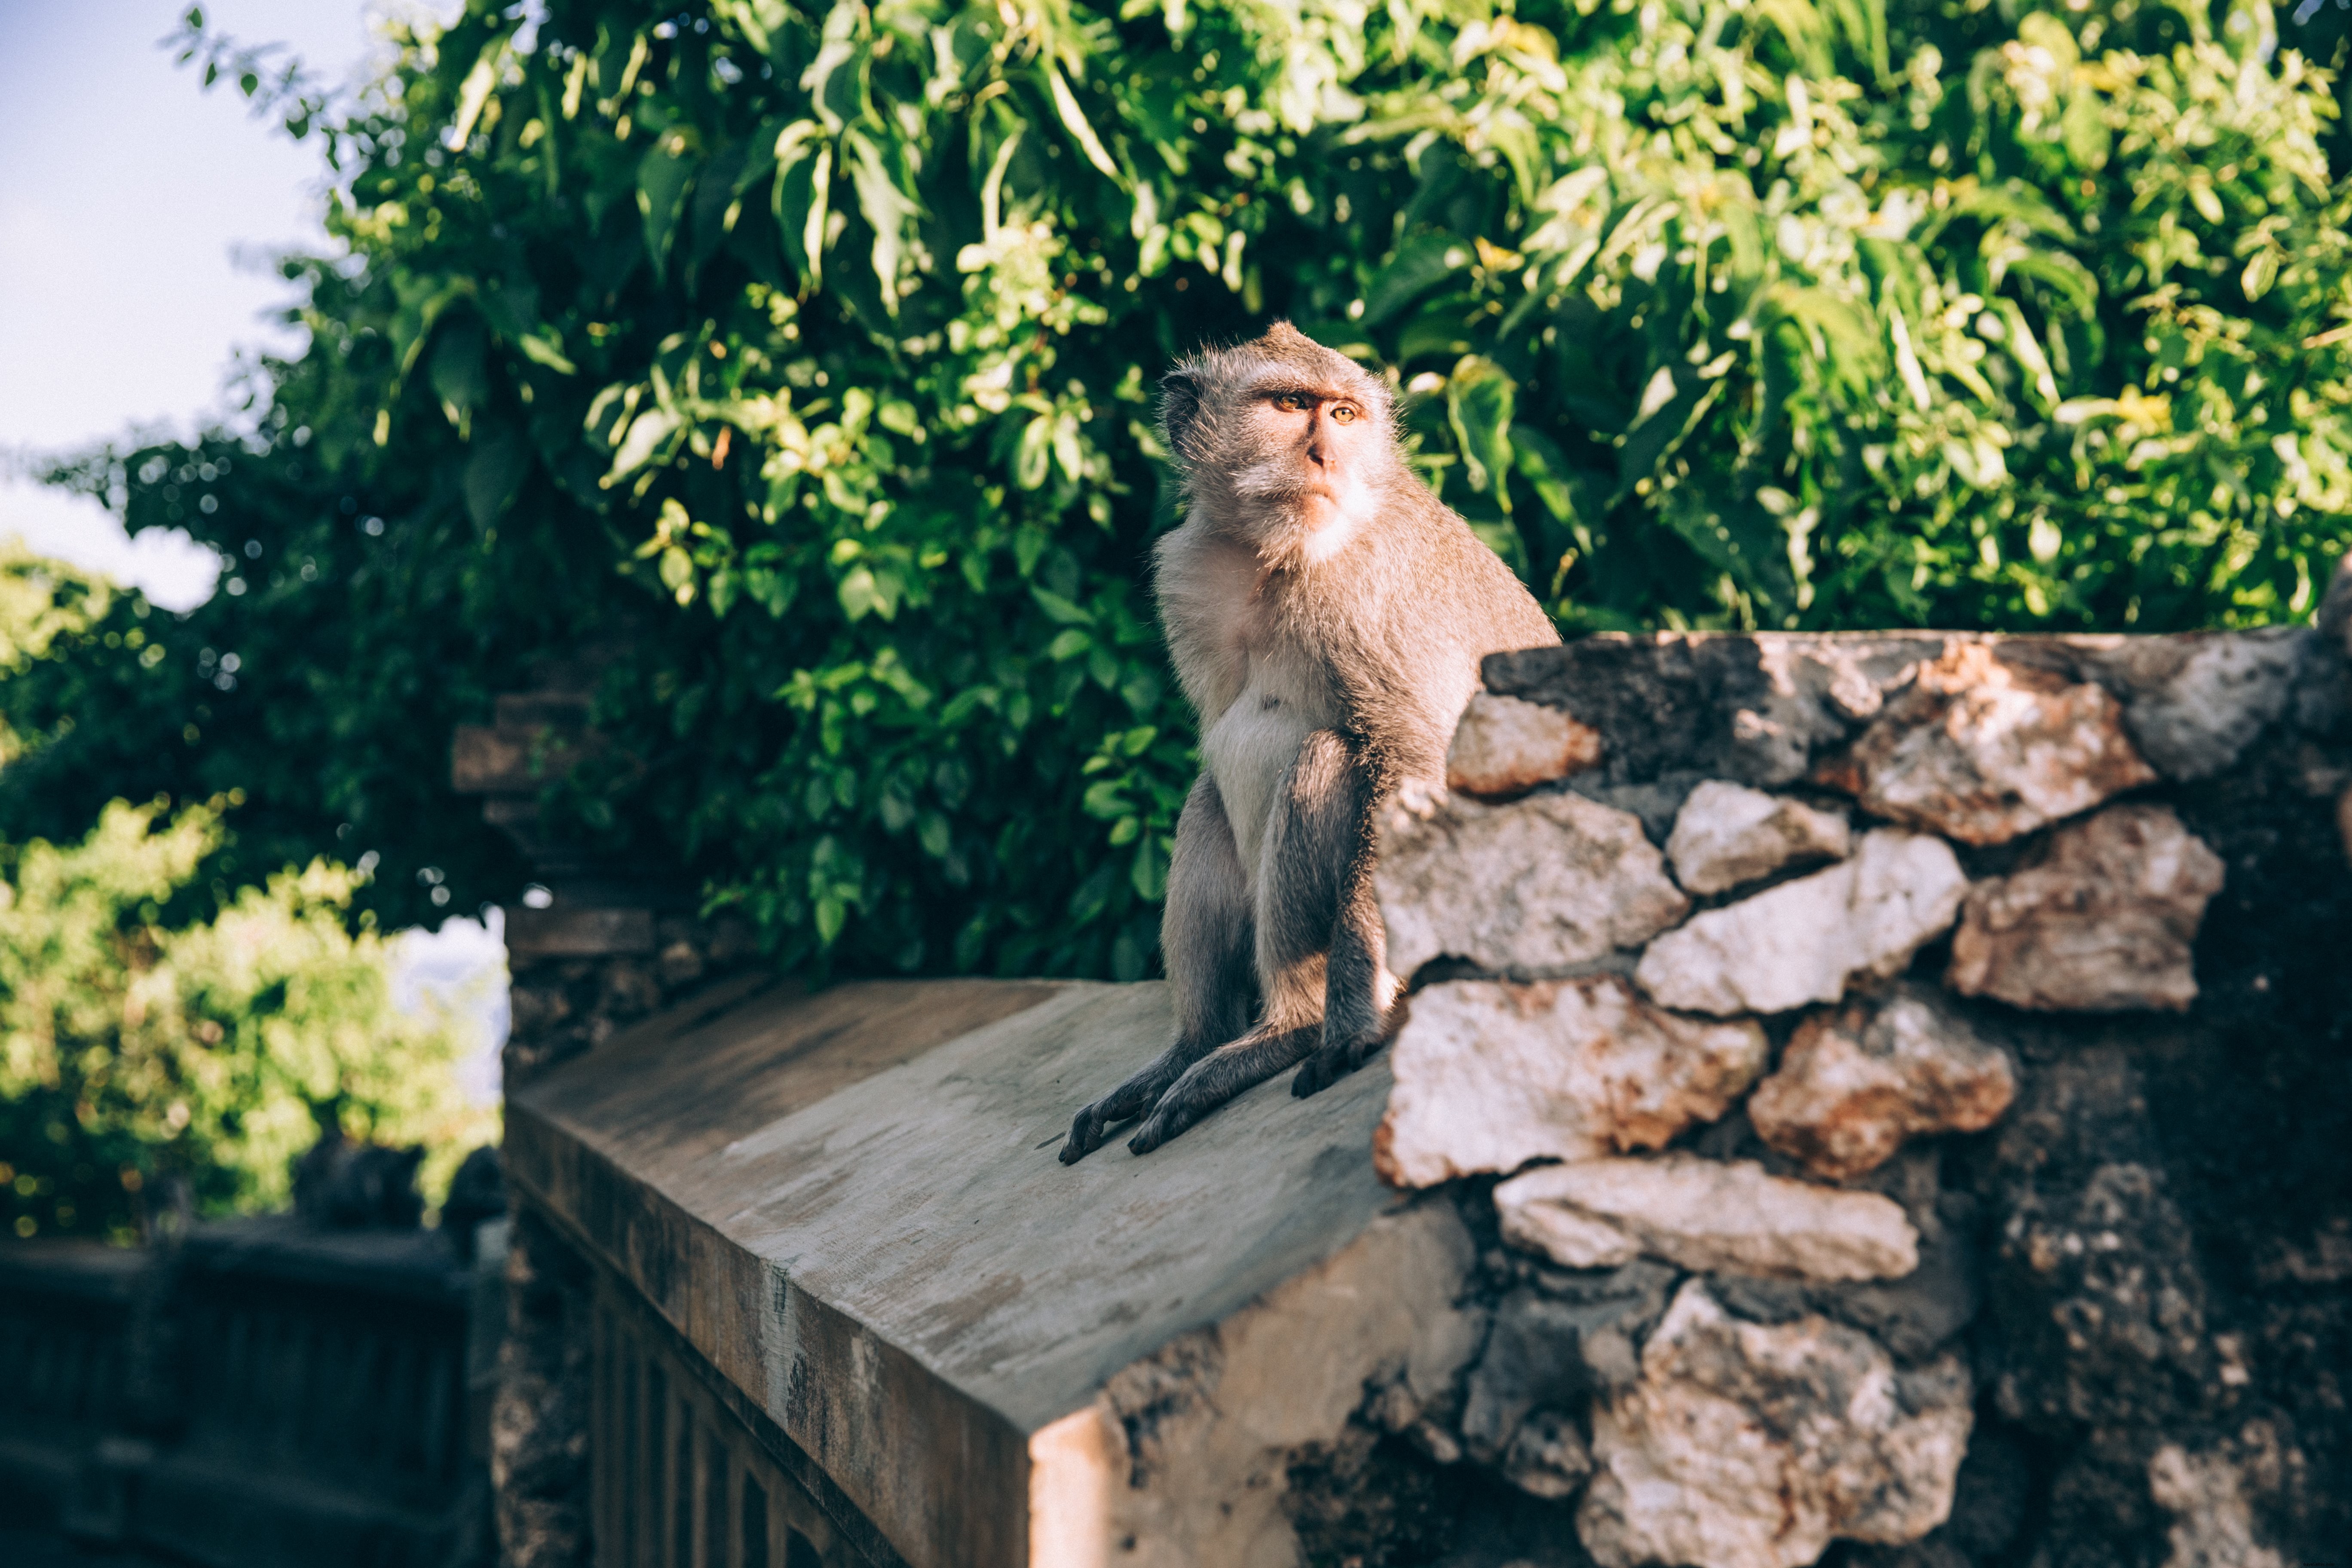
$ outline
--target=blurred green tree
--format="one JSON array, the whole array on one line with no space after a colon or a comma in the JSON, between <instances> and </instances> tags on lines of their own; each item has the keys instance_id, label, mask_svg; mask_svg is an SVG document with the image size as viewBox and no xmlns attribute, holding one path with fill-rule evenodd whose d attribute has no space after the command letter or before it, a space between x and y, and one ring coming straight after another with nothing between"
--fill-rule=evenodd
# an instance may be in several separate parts
<instances>
[{"instance_id":1,"label":"blurred green tree","mask_svg":"<svg viewBox=\"0 0 2352 1568\"><path fill-rule=\"evenodd\" d=\"M178 809L111 803L79 843L0 843L0 1226L17 1237L66 1233L128 1239L180 1192L197 1214L275 1205L287 1198L290 1159L311 1142L323 1115L357 1138L427 1145L426 1188L437 1192L467 1149L496 1136L497 1112L466 1100L452 1070L479 1028L456 1015L416 1016L393 1006L389 947L352 904L366 876L319 859L208 900L205 919L173 919L202 863L224 864L222 816L243 801L235 793ZM0 558L0 689L108 616L119 598L73 570L16 553ZM0 770L17 765L22 738L0 729Z\"/></svg>"}]
</instances>

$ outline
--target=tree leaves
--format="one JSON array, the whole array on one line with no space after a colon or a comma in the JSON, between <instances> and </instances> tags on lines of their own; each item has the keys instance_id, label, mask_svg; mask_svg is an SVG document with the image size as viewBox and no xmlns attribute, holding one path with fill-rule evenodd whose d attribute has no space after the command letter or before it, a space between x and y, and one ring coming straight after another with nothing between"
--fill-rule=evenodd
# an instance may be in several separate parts
<instances>
[{"instance_id":1,"label":"tree leaves","mask_svg":"<svg viewBox=\"0 0 2352 1568\"><path fill-rule=\"evenodd\" d=\"M1166 850L1196 760L1143 586L1152 536L1172 521L1150 391L1175 353L1252 335L1276 315L1395 375L1413 465L1574 628L1937 625L2152 629L2300 616L2344 544L2352 486L2349 194L2327 174L2326 83L2191 6L1960 8L1847 0L1476 12L1416 0L1370 9L958 1L916 8L720 0L692 20L589 0L544 15L523 48L504 12L401 43L397 91L314 110L346 173L332 220L353 261L309 265L310 351L266 373L284 438L226 480L131 485L142 519L202 527L195 492L287 525L318 560L371 536L353 635L392 647L420 623L467 633L462 685L632 626L601 691L600 721L638 764L566 781L541 817L606 854L683 868L795 965L1133 974L1148 964ZM410 708L393 689L343 711L353 748L418 746ZM188 715L137 745L164 756ZM250 68L201 37L191 57Z\"/></svg>"},{"instance_id":2,"label":"tree leaves","mask_svg":"<svg viewBox=\"0 0 2352 1568\"><path fill-rule=\"evenodd\" d=\"M644 226L646 248L658 278L663 275L688 191L699 160L699 147L691 131L678 129L663 133L639 162L636 173L636 198Z\"/></svg>"}]
</instances>

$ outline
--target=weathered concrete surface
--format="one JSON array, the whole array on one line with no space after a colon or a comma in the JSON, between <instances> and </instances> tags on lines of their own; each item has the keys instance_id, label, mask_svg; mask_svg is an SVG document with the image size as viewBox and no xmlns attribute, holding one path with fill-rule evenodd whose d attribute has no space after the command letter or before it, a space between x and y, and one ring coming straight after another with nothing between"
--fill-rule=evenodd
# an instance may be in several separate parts
<instances>
[{"instance_id":1,"label":"weathered concrete surface","mask_svg":"<svg viewBox=\"0 0 2352 1568\"><path fill-rule=\"evenodd\" d=\"M1474 1252L1450 1205L1402 1209L1372 1171L1369 1144L1391 1083L1382 1061L1303 1102L1271 1083L1144 1161L1114 1150L1065 1169L1047 1148L1072 1108L1163 1047L1173 1025L1164 986L939 982L847 985L813 996L735 985L697 1009L656 1018L523 1090L509 1107L509 1177L644 1297L814 1459L910 1564L1098 1563L1129 1532L1144 1543L1118 1561L1150 1564L1284 1560L1290 1528L1280 1510L1282 1451L1343 1426L1374 1372L1466 1354L1435 1327Z\"/></svg>"},{"instance_id":2,"label":"weathered concrete surface","mask_svg":"<svg viewBox=\"0 0 2352 1568\"><path fill-rule=\"evenodd\" d=\"M1664 873L1661 853L1645 839L1639 818L1573 795L1542 795L1498 806L1461 796L1406 789L1382 819L1376 888L1387 931L1387 965L1407 979L1426 962L1447 955L1492 971L1528 973L1581 964L1641 943L1683 917L1689 902Z\"/></svg>"},{"instance_id":3,"label":"weathered concrete surface","mask_svg":"<svg viewBox=\"0 0 2352 1568\"><path fill-rule=\"evenodd\" d=\"M1447 756L1447 788L1487 797L1515 795L1591 766L1599 758L1599 734L1558 709L1482 692L1475 694L1457 724Z\"/></svg>"},{"instance_id":4,"label":"weathered concrete surface","mask_svg":"<svg viewBox=\"0 0 2352 1568\"><path fill-rule=\"evenodd\" d=\"M1954 945L1949 984L1963 994L1991 996L2024 1008L2064 1011L2186 1010L2198 995L2192 949L2207 904L2224 884L2221 858L2185 828L2169 805L2123 805L2057 830L2031 866L1970 889Z\"/></svg>"},{"instance_id":5,"label":"weathered concrete surface","mask_svg":"<svg viewBox=\"0 0 2352 1568\"><path fill-rule=\"evenodd\" d=\"M1949 847L1936 838L1895 829L1877 829L1864 835L1853 858L1719 909L1704 911L1651 943L1634 972L1637 984L1664 1005L1724 1016L1779 1012L1813 1002L1836 1002L1853 980L1897 974L1920 947L1951 925L1967 888L1966 879Z\"/></svg>"},{"instance_id":6,"label":"weathered concrete surface","mask_svg":"<svg viewBox=\"0 0 2352 1568\"><path fill-rule=\"evenodd\" d=\"M1805 1568L1836 1538L1895 1543L1919 1539L1947 1518L1972 1423L1969 1371L1957 1355L1905 1374L1867 1335L1815 1316L1770 1326L1734 1319L1696 1280L1686 1283L1643 1350L1641 1381L1593 1406L1595 1479L1578 1517L1579 1535L1602 1568L1672 1563L1702 1568Z\"/></svg>"},{"instance_id":7,"label":"weathered concrete surface","mask_svg":"<svg viewBox=\"0 0 2352 1568\"><path fill-rule=\"evenodd\" d=\"M1829 1281L1902 1278L1917 1267L1917 1234L1898 1205L1877 1194L1843 1190L1769 1174L1752 1160L1719 1161L1676 1152L1654 1159L1611 1158L1542 1167L1500 1184L1493 1194L1505 1239L1572 1268L1614 1268L1645 1254L1691 1269Z\"/></svg>"},{"instance_id":8,"label":"weathered concrete surface","mask_svg":"<svg viewBox=\"0 0 2352 1568\"><path fill-rule=\"evenodd\" d=\"M1412 997L1410 1017L1390 1051L1396 1084L1375 1140L1375 1163L1383 1178L1399 1186L1421 1187L1478 1172L1507 1173L1536 1158L1585 1159L1664 1146L1691 1124L1718 1118L1757 1079L1768 1058L1769 1042L1757 1024L1687 1018L1651 1007L1615 975L1559 982L1456 981L1432 985Z\"/></svg>"}]
</instances>

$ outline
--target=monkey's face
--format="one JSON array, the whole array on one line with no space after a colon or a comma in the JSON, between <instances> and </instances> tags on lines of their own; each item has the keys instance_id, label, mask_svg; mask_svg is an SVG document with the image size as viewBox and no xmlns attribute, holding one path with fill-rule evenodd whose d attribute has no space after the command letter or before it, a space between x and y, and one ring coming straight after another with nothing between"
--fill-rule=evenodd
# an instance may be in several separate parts
<instances>
[{"instance_id":1,"label":"monkey's face","mask_svg":"<svg viewBox=\"0 0 2352 1568\"><path fill-rule=\"evenodd\" d=\"M1344 389L1277 381L1256 391L1246 409L1240 433L1246 458L1238 467L1235 488L1239 499L1265 509L1305 531L1309 556L1328 555L1370 511L1373 482L1383 470L1392 447L1383 422L1363 398Z\"/></svg>"},{"instance_id":2,"label":"monkey's face","mask_svg":"<svg viewBox=\"0 0 2352 1568\"><path fill-rule=\"evenodd\" d=\"M1163 383L1162 428L1182 466L1187 500L1195 513L1251 542L1268 558L1302 553L1308 562L1328 559L1373 524L1384 489L1406 479L1385 386L1349 359L1313 342L1284 321L1254 342L1206 353L1174 366Z\"/></svg>"}]
</instances>

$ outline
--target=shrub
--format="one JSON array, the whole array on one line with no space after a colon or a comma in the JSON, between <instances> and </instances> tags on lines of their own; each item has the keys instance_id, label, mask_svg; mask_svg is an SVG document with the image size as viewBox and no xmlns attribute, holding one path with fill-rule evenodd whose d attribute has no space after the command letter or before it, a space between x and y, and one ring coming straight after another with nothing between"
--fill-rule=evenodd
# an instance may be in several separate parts
<instances>
[{"instance_id":1,"label":"shrub","mask_svg":"<svg viewBox=\"0 0 2352 1568\"><path fill-rule=\"evenodd\" d=\"M185 807L166 818L157 807L111 804L86 841L61 848L41 841L0 847L0 1151L14 1234L80 1233L126 1239L138 1232L156 1194L181 1182L198 1214L283 1205L289 1195L289 1161L316 1139L320 1116L332 1114L354 1138L428 1145L427 1188L438 1191L467 1148L496 1136L496 1112L464 1101L452 1071L471 1034L457 1019L418 1020L392 1006L388 947L371 929L346 930L355 874L320 860L241 890L215 920L173 930L155 924L160 910L214 846L225 801Z\"/></svg>"},{"instance_id":2,"label":"shrub","mask_svg":"<svg viewBox=\"0 0 2352 1568\"><path fill-rule=\"evenodd\" d=\"M1193 757L1141 585L1150 539L1168 521L1149 404L1170 355L1285 313L1325 341L1396 369L1421 469L1573 628L1892 625L2162 630L2303 616L2347 538L2347 193L2328 171L2329 82L2252 3L1601 0L1037 4L559 1L530 9L476 1L448 30L408 36L390 73L358 101L333 102L190 22L188 51L320 143L339 176L329 219L349 261L295 261L310 349L260 372L269 414L256 441L101 457L78 480L121 492L133 527L180 524L236 553L255 590L221 615L254 625L331 605L356 647L448 634L460 708L522 680L521 654L605 640L608 756L554 791L560 816L610 847L688 864L799 966L1139 974L1150 965L1172 821ZM424 764L446 734L393 695L350 686L343 730ZM363 793L327 757L323 793Z\"/></svg>"}]
</instances>

